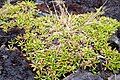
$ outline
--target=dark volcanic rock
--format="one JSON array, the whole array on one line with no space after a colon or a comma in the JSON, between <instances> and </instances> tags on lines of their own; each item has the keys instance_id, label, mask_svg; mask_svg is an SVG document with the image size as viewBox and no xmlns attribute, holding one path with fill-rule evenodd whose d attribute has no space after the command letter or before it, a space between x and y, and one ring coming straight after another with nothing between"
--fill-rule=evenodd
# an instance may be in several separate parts
<instances>
[{"instance_id":1,"label":"dark volcanic rock","mask_svg":"<svg viewBox=\"0 0 120 80\"><path fill-rule=\"evenodd\" d=\"M17 27L13 27L13 28L8 29L8 31L6 32L2 30L4 29L0 28L0 46L4 44L6 44L7 47L8 45L8 41L12 41L10 40L15 39L18 35L22 35L26 32L25 31L24 29L21 29Z\"/></svg>"},{"instance_id":2,"label":"dark volcanic rock","mask_svg":"<svg viewBox=\"0 0 120 80\"><path fill-rule=\"evenodd\" d=\"M81 70L77 70L76 72L71 74L67 77L62 80L103 80L103 78L101 78L101 77L97 75L93 75L93 74L87 71Z\"/></svg>"},{"instance_id":3,"label":"dark volcanic rock","mask_svg":"<svg viewBox=\"0 0 120 80\"><path fill-rule=\"evenodd\" d=\"M82 6L83 4L90 7L95 7L99 8L103 3L102 4L102 0L80 0L79 2Z\"/></svg>"},{"instance_id":4,"label":"dark volcanic rock","mask_svg":"<svg viewBox=\"0 0 120 80\"><path fill-rule=\"evenodd\" d=\"M117 51L120 52L120 28L118 28L118 29L111 37L108 41L110 47L111 45L113 51L113 49L119 50Z\"/></svg>"},{"instance_id":5,"label":"dark volcanic rock","mask_svg":"<svg viewBox=\"0 0 120 80\"><path fill-rule=\"evenodd\" d=\"M32 72L28 66L29 65L24 59L24 57L23 59L21 53L17 48L12 51L8 50L9 49L4 46L6 45L2 45L0 48L0 80L34 80L34 76Z\"/></svg>"},{"instance_id":6,"label":"dark volcanic rock","mask_svg":"<svg viewBox=\"0 0 120 80\"><path fill-rule=\"evenodd\" d=\"M108 17L114 18L115 19L120 20L120 15L119 17L120 13L120 0L108 0L104 7L105 7L104 12L105 12L104 15ZM104 0L104 1L105 1L106 0Z\"/></svg>"},{"instance_id":7,"label":"dark volcanic rock","mask_svg":"<svg viewBox=\"0 0 120 80\"><path fill-rule=\"evenodd\" d=\"M88 12L96 12L96 8L100 8L102 5L104 7L104 11L103 9L104 13L103 16L105 16L110 17L115 19L120 20L120 15L119 17L120 13L120 0L64 0L65 2L66 7L68 8L68 12L75 14L79 14L83 13L81 14ZM37 4L38 9L39 9L44 12L49 12L48 8L47 7L45 3L44 5L44 0L38 0L35 2L39 3L39 2L42 4L38 5ZM54 12L54 11L53 4L52 6L49 2L48 4L48 5L53 12ZM56 5L56 9L59 11L58 7ZM52 0L47 0L45 1L50 2Z\"/></svg>"},{"instance_id":8,"label":"dark volcanic rock","mask_svg":"<svg viewBox=\"0 0 120 80\"><path fill-rule=\"evenodd\" d=\"M30 70L29 64L22 55L21 50L20 52L18 48L16 48L17 46L12 49L14 50L9 50L6 46L10 45L8 44L8 40L9 41L16 38L19 35L23 35L25 33L24 30L25 29L21 29L17 27L14 27L9 29L7 30L9 31L5 32L3 31L1 27L0 30L0 80L34 80L34 73L33 75L31 68Z\"/></svg>"},{"instance_id":9,"label":"dark volcanic rock","mask_svg":"<svg viewBox=\"0 0 120 80\"><path fill-rule=\"evenodd\" d=\"M102 0L63 0L66 2L64 2L67 8L69 13L77 14L81 14L82 12L82 14L88 12L94 12L97 10L94 8L99 8L103 3L102 4ZM49 12L49 10L47 6L46 7L46 3L45 5L43 0L39 0L35 2L38 3L40 2L42 4L37 4L37 9L39 9L41 11L45 12ZM54 1L54 4L54 5L53 4L53 2L49 1L51 0L46 0L48 1L48 5L50 9L50 10L54 12L55 11L54 7L52 7L55 5L56 10L59 12L60 12L59 5L58 7Z\"/></svg>"},{"instance_id":10,"label":"dark volcanic rock","mask_svg":"<svg viewBox=\"0 0 120 80\"><path fill-rule=\"evenodd\" d=\"M2 8L3 4L4 3L0 1L0 8Z\"/></svg>"},{"instance_id":11,"label":"dark volcanic rock","mask_svg":"<svg viewBox=\"0 0 120 80\"><path fill-rule=\"evenodd\" d=\"M120 80L120 74L116 75L115 73L115 75L111 75L108 79L109 80Z\"/></svg>"},{"instance_id":12,"label":"dark volcanic rock","mask_svg":"<svg viewBox=\"0 0 120 80\"><path fill-rule=\"evenodd\" d=\"M0 47L3 43L4 45L7 41L7 37L8 38L6 34L6 31L5 33L1 27L0 30Z\"/></svg>"}]
</instances>

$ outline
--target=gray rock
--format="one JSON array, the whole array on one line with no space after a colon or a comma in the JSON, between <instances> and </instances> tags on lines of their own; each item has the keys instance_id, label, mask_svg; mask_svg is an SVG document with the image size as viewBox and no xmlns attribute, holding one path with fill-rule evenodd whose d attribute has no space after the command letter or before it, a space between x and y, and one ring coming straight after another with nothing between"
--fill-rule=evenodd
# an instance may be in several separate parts
<instances>
[{"instance_id":1,"label":"gray rock","mask_svg":"<svg viewBox=\"0 0 120 80\"><path fill-rule=\"evenodd\" d=\"M0 48L0 80L34 80L34 73L32 73L32 70L28 67L29 63L27 63L27 61L23 59L23 56L21 56L22 54L20 51L16 50L12 50L6 49L8 48L4 45L3 44Z\"/></svg>"},{"instance_id":2,"label":"gray rock","mask_svg":"<svg viewBox=\"0 0 120 80\"><path fill-rule=\"evenodd\" d=\"M118 50L119 53L120 51L120 28L118 28L118 30L112 35L108 41L109 42L109 46L113 47L112 48L112 51L114 49Z\"/></svg>"},{"instance_id":3,"label":"gray rock","mask_svg":"<svg viewBox=\"0 0 120 80\"><path fill-rule=\"evenodd\" d=\"M99 75L95 75L90 72L78 69L76 72L71 74L67 77L62 80L103 80L103 77L102 79Z\"/></svg>"},{"instance_id":4,"label":"gray rock","mask_svg":"<svg viewBox=\"0 0 120 80\"><path fill-rule=\"evenodd\" d=\"M104 11L105 13L104 14L105 16L110 17L115 19L120 20L120 15L119 17L120 13L120 0L108 0L104 7ZM103 0L104 2L106 1L104 0Z\"/></svg>"},{"instance_id":5,"label":"gray rock","mask_svg":"<svg viewBox=\"0 0 120 80\"><path fill-rule=\"evenodd\" d=\"M116 75L117 74L113 75L112 74L109 78L108 76L108 80L120 80L120 74Z\"/></svg>"}]
</instances>

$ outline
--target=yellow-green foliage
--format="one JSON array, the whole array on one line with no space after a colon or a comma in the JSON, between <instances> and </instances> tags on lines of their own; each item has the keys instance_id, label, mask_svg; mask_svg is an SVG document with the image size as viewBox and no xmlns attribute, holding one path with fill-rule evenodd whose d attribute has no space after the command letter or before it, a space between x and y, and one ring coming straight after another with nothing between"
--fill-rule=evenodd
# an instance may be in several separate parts
<instances>
[{"instance_id":1,"label":"yellow-green foliage","mask_svg":"<svg viewBox=\"0 0 120 80\"><path fill-rule=\"evenodd\" d=\"M18 36L17 39L22 48L22 50L26 52L27 58L29 61L30 59L32 63L31 66L33 67L37 74L36 73L35 79L40 80L44 79L47 80L56 80L60 79L61 76L65 76L65 74L74 71L80 67L84 68L89 67L93 68L94 70L97 66L96 64L100 63L100 58L104 58L106 62L102 64L106 67L103 69L107 69L106 68L111 70L116 71L120 69L120 55L117 51L113 50L112 51L108 45L107 41L111 34L115 31L118 26L120 26L120 23L115 20L108 18L103 17L95 19L93 21L85 23L89 15L93 14L91 13L83 15L71 15L71 25L69 31L66 26L61 23L60 22L54 15L52 16L40 17L36 17L37 15L34 3L30 2L23 2L16 5L14 5L7 4L1 9L0 10L0 22L1 26L0 27L4 28L4 30L6 30L10 27L17 26L21 28L24 28L26 33L23 36L25 40L23 41L20 40L21 36ZM95 51L100 51L101 55L97 52ZM13 19L9 21L8 21L11 17ZM94 48L91 45L93 42Z\"/></svg>"}]
</instances>

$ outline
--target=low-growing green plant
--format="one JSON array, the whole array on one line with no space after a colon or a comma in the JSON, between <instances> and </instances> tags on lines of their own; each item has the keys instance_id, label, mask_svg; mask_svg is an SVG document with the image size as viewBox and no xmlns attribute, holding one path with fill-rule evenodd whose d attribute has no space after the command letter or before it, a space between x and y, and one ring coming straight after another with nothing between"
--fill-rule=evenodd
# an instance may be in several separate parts
<instances>
[{"instance_id":1,"label":"low-growing green plant","mask_svg":"<svg viewBox=\"0 0 120 80\"><path fill-rule=\"evenodd\" d=\"M109 38L112 34L117 28L120 24L119 22L113 19L104 17L98 18L100 17L94 19L88 23L83 26L84 21L86 21L86 20L90 14L94 14L95 13L90 13L82 15L71 15L71 26L69 30L68 30L66 26L61 23L58 20L55 15L51 16L49 16L37 17L37 12L35 8L35 4L31 2L21 2L23 3L19 3L16 5L5 4L0 10L0 22L1 26L0 27L4 28L5 31L10 28L16 26L20 28L24 28L25 29L25 33L23 36L21 35L18 36L15 41L17 40L22 49L25 53L27 57L27 59L31 61L31 67L33 67L33 71L36 71L36 74L35 79L38 80L44 80L42 79L49 80L58 80L66 76L66 74L70 73L74 71L80 67L84 69L88 68L86 67L92 68L92 71L95 71L98 65L96 65L102 63L103 67L104 66L103 70L109 69L110 70L115 71L119 71L120 67L120 54L115 50L111 50L111 48L109 47L107 42ZM104 61L103 63L101 60L102 58ZM13 41L11 45L14 44Z\"/></svg>"}]
</instances>

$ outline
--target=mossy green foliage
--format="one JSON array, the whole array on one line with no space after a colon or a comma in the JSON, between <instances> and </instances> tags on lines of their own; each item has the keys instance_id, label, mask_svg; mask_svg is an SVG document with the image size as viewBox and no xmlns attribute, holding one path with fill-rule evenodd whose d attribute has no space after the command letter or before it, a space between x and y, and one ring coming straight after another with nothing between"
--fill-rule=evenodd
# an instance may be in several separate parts
<instances>
[{"instance_id":1,"label":"mossy green foliage","mask_svg":"<svg viewBox=\"0 0 120 80\"><path fill-rule=\"evenodd\" d=\"M29 60L32 62L31 65L34 69L33 70L37 73L35 77L35 79L40 80L44 79L47 80L57 80L61 78L61 76L65 76L66 73L72 72L81 67L85 69L86 67L90 67L94 72L97 67L97 64L101 63L104 67L103 70L108 69L114 71L119 71L120 67L120 54L115 50L111 50L111 48L109 47L107 42L109 38L112 34L117 28L120 24L120 23L115 20L109 18L103 17L99 18L99 17L91 21L86 24L85 23L89 16L90 15L94 13L91 13L83 15L71 15L71 25L72 25L69 30L66 26L61 23L54 15L52 16L41 17L37 17L37 13L35 9L35 4L31 2L23 2L16 5L13 5L7 4L2 8L0 10L0 22L1 26L0 27L4 28L5 31L9 28L16 26L20 28L24 28L26 33L25 32L24 36L19 35L16 39L19 43L22 48L22 50L26 52L27 58ZM104 59L104 62L101 62L101 59ZM11 45L14 44L13 41Z\"/></svg>"}]
</instances>

